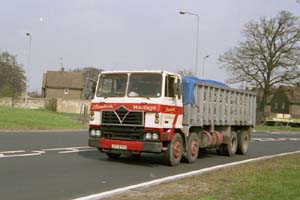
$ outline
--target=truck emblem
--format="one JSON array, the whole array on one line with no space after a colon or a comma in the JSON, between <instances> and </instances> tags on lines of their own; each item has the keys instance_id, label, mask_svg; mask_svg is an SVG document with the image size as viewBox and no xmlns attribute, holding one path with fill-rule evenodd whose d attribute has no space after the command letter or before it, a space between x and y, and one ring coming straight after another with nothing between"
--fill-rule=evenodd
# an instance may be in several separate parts
<instances>
[{"instance_id":1,"label":"truck emblem","mask_svg":"<svg viewBox=\"0 0 300 200\"><path fill-rule=\"evenodd\" d=\"M124 107L122 106L120 107L114 111L113 111L116 116L118 119L120 123L120 124L124 124L123 123L127 116L130 112L131 111L129 111Z\"/></svg>"}]
</instances>

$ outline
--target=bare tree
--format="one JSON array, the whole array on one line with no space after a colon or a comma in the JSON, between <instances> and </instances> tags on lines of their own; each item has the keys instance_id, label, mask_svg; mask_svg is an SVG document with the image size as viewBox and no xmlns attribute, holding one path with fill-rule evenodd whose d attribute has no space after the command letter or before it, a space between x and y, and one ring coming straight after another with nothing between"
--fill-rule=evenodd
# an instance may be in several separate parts
<instances>
[{"instance_id":1,"label":"bare tree","mask_svg":"<svg viewBox=\"0 0 300 200\"><path fill-rule=\"evenodd\" d=\"M176 72L182 76L195 76L195 74L192 70L188 69L181 69L183 70L178 70L180 71Z\"/></svg>"},{"instance_id":2,"label":"bare tree","mask_svg":"<svg viewBox=\"0 0 300 200\"><path fill-rule=\"evenodd\" d=\"M266 104L267 97L268 97L273 86L277 84L294 84L299 81L300 69L299 71L300 57L300 49L299 45L300 41L300 22L299 17L293 16L290 12L282 11L276 17L269 19L263 17L258 21L252 21L246 25L242 32L246 40L242 42L236 47L230 50L219 57L219 61L223 64L223 66L230 74L231 78L226 81L229 83L237 83L246 82L247 84L262 91L262 95L258 105L258 113L261 117L265 117L264 109Z\"/></svg>"},{"instance_id":3,"label":"bare tree","mask_svg":"<svg viewBox=\"0 0 300 200\"><path fill-rule=\"evenodd\" d=\"M20 64L17 63L16 58L15 56L10 54L7 52L3 52L1 53L0 54L0 96L4 97L14 97L14 98L18 96L23 92L25 87L26 81L25 73Z\"/></svg>"}]
</instances>

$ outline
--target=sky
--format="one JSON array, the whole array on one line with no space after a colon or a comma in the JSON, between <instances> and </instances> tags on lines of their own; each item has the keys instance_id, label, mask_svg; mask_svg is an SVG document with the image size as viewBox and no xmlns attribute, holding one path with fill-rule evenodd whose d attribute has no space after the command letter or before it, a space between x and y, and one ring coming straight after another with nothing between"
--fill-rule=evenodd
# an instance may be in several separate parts
<instances>
[{"instance_id":1,"label":"sky","mask_svg":"<svg viewBox=\"0 0 300 200\"><path fill-rule=\"evenodd\" d=\"M224 82L229 76L218 61L218 57L244 40L241 32L245 24L251 21L258 21L261 16L273 17L277 15L279 11L286 10L300 16L300 5L294 0L149 0L23 0L2 0L0 8L0 52L7 51L17 57L17 61L22 65L26 72L28 79L29 90L41 92L43 74L47 71L60 70L61 64L67 69L90 67L100 68L104 70L167 70L173 72L177 72L184 69L194 71L195 65L196 30L197 21L195 16L189 15L180 15L178 11L188 11L199 15L199 45L197 70L199 77ZM31 41L25 33L30 33ZM208 56L203 64L203 57ZM204 65L204 77L202 75Z\"/></svg>"}]
</instances>

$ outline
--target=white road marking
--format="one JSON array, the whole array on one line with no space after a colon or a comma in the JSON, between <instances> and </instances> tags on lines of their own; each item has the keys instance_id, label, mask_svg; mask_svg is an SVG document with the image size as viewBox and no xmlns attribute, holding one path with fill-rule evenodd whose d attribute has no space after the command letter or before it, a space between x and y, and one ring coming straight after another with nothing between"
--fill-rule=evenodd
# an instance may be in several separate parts
<instances>
[{"instance_id":1,"label":"white road marking","mask_svg":"<svg viewBox=\"0 0 300 200\"><path fill-rule=\"evenodd\" d=\"M31 153L25 153L25 151L11 151L10 153L7 154L9 155L1 154L0 153L0 158L4 158L17 157L21 157L34 156L41 155L45 153L44 151L31 151ZM11 155L11 153L12 152L16 152L20 153L22 152L25 154L15 154Z\"/></svg>"},{"instance_id":2,"label":"white road marking","mask_svg":"<svg viewBox=\"0 0 300 200\"><path fill-rule=\"evenodd\" d=\"M193 171L176 175L158 179L138 184L116 189L87 196L74 199L75 200L96 200L111 196L118 194L123 193L130 190L145 187L147 187L160 184L165 182L169 182L174 180L192 176L206 173L212 171L229 167L257 161L270 159L276 157L300 153L300 151L295 151L293 152L283 153L269 156L265 156L257 158L250 159L236 162L220 165L203 169Z\"/></svg>"},{"instance_id":3,"label":"white road marking","mask_svg":"<svg viewBox=\"0 0 300 200\"><path fill-rule=\"evenodd\" d=\"M300 138L251 138L252 141L267 142L271 141L272 142L287 141L300 141Z\"/></svg>"},{"instance_id":4,"label":"white road marking","mask_svg":"<svg viewBox=\"0 0 300 200\"><path fill-rule=\"evenodd\" d=\"M87 146L86 146L84 147L69 147L57 148L53 148L43 149L41 150L48 151L57 151L69 149L73 149L88 148L92 148Z\"/></svg>"},{"instance_id":5,"label":"white road marking","mask_svg":"<svg viewBox=\"0 0 300 200\"><path fill-rule=\"evenodd\" d=\"M58 152L61 154L73 153L80 152L94 151L99 151L95 149L86 149L84 150L73 150L62 152Z\"/></svg>"},{"instance_id":6,"label":"white road marking","mask_svg":"<svg viewBox=\"0 0 300 200\"><path fill-rule=\"evenodd\" d=\"M18 153L22 153L26 151L22 150L17 150L15 151L6 151L0 152L0 154L9 154Z\"/></svg>"},{"instance_id":7,"label":"white road marking","mask_svg":"<svg viewBox=\"0 0 300 200\"><path fill-rule=\"evenodd\" d=\"M63 154L70 153L74 153L88 151L96 151L96 149L91 147L68 147L66 148L56 148L48 149L44 149L42 150L49 151L60 151L57 153Z\"/></svg>"},{"instance_id":8,"label":"white road marking","mask_svg":"<svg viewBox=\"0 0 300 200\"><path fill-rule=\"evenodd\" d=\"M89 151L96 151L97 149L90 147L68 147L66 148L56 148L37 150L27 152L24 150L6 151L0 152L0 158L4 158L19 157L35 156L40 155L47 153L47 151L58 151L59 154L73 153Z\"/></svg>"}]
</instances>

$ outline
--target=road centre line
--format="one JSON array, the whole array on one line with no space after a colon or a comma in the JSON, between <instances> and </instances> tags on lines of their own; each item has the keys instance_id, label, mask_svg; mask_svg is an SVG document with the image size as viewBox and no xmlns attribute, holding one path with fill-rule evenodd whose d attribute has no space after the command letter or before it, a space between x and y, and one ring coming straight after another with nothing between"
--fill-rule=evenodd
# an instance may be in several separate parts
<instances>
[{"instance_id":1,"label":"road centre line","mask_svg":"<svg viewBox=\"0 0 300 200\"><path fill-rule=\"evenodd\" d=\"M18 153L22 153L26 151L22 150L17 150L15 151L6 151L0 152L0 154L9 154Z\"/></svg>"},{"instance_id":2,"label":"road centre line","mask_svg":"<svg viewBox=\"0 0 300 200\"><path fill-rule=\"evenodd\" d=\"M57 152L61 154L72 153L81 152L92 151L96 151L96 149L91 147L87 147L89 146L85 147L74 147L60 148L44 149L41 150L48 151L59 151L61 152Z\"/></svg>"},{"instance_id":3,"label":"road centre line","mask_svg":"<svg viewBox=\"0 0 300 200\"><path fill-rule=\"evenodd\" d=\"M252 141L267 142L271 141L272 142L287 141L300 141L300 138L251 138Z\"/></svg>"},{"instance_id":4,"label":"road centre line","mask_svg":"<svg viewBox=\"0 0 300 200\"><path fill-rule=\"evenodd\" d=\"M57 148L53 148L43 149L41 150L48 151L56 151L70 149L79 149L88 148L92 148L88 146L83 146L85 147L71 147Z\"/></svg>"},{"instance_id":5,"label":"road centre line","mask_svg":"<svg viewBox=\"0 0 300 200\"><path fill-rule=\"evenodd\" d=\"M34 156L41 155L45 153L44 151L31 151L31 153L23 154L9 155L0 154L0 158L4 158L15 157L21 157ZM25 152L24 150L23 152Z\"/></svg>"},{"instance_id":6,"label":"road centre line","mask_svg":"<svg viewBox=\"0 0 300 200\"><path fill-rule=\"evenodd\" d=\"M90 147L68 147L64 148L56 148L37 150L29 151L27 154L25 150L6 151L0 152L0 158L4 158L19 157L35 156L40 155L47 153L47 151L58 151L59 154L73 153L91 151L96 151L97 149Z\"/></svg>"},{"instance_id":7,"label":"road centre line","mask_svg":"<svg viewBox=\"0 0 300 200\"><path fill-rule=\"evenodd\" d=\"M126 192L130 190L140 188L147 187L160 184L165 182L169 182L174 180L181 179L186 177L190 177L194 175L198 175L203 174L208 172L230 167L253 162L261 160L267 160L273 158L282 156L295 154L300 153L300 149L299 151L295 151L286 153L277 154L269 156L265 156L246 160L230 163L211 167L193 171L185 173L175 175L146 182L145 182L138 184L116 189L87 196L74 199L75 200L96 200L122 193Z\"/></svg>"}]
</instances>

